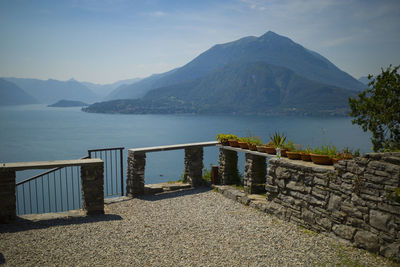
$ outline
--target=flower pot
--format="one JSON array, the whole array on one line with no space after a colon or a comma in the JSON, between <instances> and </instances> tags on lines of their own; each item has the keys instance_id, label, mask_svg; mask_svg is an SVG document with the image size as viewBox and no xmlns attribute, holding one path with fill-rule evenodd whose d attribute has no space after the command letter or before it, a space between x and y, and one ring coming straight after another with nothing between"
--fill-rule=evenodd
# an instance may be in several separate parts
<instances>
[{"instance_id":1,"label":"flower pot","mask_svg":"<svg viewBox=\"0 0 400 267\"><path fill-rule=\"evenodd\" d=\"M269 154L276 155L276 149L273 147L268 146L264 146L265 152Z\"/></svg>"},{"instance_id":2,"label":"flower pot","mask_svg":"<svg viewBox=\"0 0 400 267\"><path fill-rule=\"evenodd\" d=\"M334 158L332 158L332 162L333 164L337 164L339 160L343 160L342 159Z\"/></svg>"},{"instance_id":3,"label":"flower pot","mask_svg":"<svg viewBox=\"0 0 400 267\"><path fill-rule=\"evenodd\" d=\"M294 160L300 160L301 158L301 156L299 152L293 152L287 151L286 153L288 158Z\"/></svg>"},{"instance_id":4,"label":"flower pot","mask_svg":"<svg viewBox=\"0 0 400 267\"><path fill-rule=\"evenodd\" d=\"M329 156L325 155L310 154L311 158L313 163L323 165L333 165L332 160Z\"/></svg>"},{"instance_id":5,"label":"flower pot","mask_svg":"<svg viewBox=\"0 0 400 267\"><path fill-rule=\"evenodd\" d=\"M248 149L249 147L247 142L244 142L238 141L238 143L240 147L240 148L244 149Z\"/></svg>"},{"instance_id":6,"label":"flower pot","mask_svg":"<svg viewBox=\"0 0 400 267\"><path fill-rule=\"evenodd\" d=\"M239 147L238 141L236 140L235 140L231 139L233 140L228 140L230 146L233 147Z\"/></svg>"},{"instance_id":7,"label":"flower pot","mask_svg":"<svg viewBox=\"0 0 400 267\"><path fill-rule=\"evenodd\" d=\"M264 146L256 146L257 151L259 152L263 152L264 154L265 151Z\"/></svg>"},{"instance_id":8,"label":"flower pot","mask_svg":"<svg viewBox=\"0 0 400 267\"><path fill-rule=\"evenodd\" d=\"M257 146L252 144L248 144L249 149L252 151L257 151Z\"/></svg>"},{"instance_id":9,"label":"flower pot","mask_svg":"<svg viewBox=\"0 0 400 267\"><path fill-rule=\"evenodd\" d=\"M283 157L287 157L287 152L286 154L287 150L288 149L281 149L281 156Z\"/></svg>"},{"instance_id":10,"label":"flower pot","mask_svg":"<svg viewBox=\"0 0 400 267\"><path fill-rule=\"evenodd\" d=\"M221 144L221 145L225 146L229 146L229 141L224 141L220 142Z\"/></svg>"},{"instance_id":11,"label":"flower pot","mask_svg":"<svg viewBox=\"0 0 400 267\"><path fill-rule=\"evenodd\" d=\"M301 159L304 161L311 161L311 157L309 153L300 153Z\"/></svg>"}]
</instances>

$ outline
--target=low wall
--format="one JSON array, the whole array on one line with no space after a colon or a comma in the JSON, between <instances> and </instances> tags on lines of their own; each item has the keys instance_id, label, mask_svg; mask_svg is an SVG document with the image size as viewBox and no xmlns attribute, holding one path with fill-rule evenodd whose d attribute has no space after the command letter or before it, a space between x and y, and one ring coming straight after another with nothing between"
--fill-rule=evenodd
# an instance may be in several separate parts
<instances>
[{"instance_id":1,"label":"low wall","mask_svg":"<svg viewBox=\"0 0 400 267\"><path fill-rule=\"evenodd\" d=\"M276 158L269 160L266 183L267 199L267 206L266 211L305 227L320 232L328 232L353 243L357 246L385 256L400 259L400 204L392 200L388 196L396 187L400 187L400 153L372 153L352 160L340 161L334 166L320 166L305 162Z\"/></svg>"}]
</instances>

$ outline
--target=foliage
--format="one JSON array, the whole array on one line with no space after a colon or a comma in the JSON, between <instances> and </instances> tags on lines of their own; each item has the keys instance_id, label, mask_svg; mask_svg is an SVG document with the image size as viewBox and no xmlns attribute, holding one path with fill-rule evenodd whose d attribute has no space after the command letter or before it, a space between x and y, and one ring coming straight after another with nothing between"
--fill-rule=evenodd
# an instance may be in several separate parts
<instances>
[{"instance_id":1,"label":"foliage","mask_svg":"<svg viewBox=\"0 0 400 267\"><path fill-rule=\"evenodd\" d=\"M203 169L203 179L210 182L211 180L212 164L210 164L210 169L204 168Z\"/></svg>"},{"instance_id":2,"label":"foliage","mask_svg":"<svg viewBox=\"0 0 400 267\"><path fill-rule=\"evenodd\" d=\"M389 192L388 194L388 198L398 203L400 203L400 187L396 187L398 188L395 188L393 192Z\"/></svg>"},{"instance_id":3,"label":"foliage","mask_svg":"<svg viewBox=\"0 0 400 267\"><path fill-rule=\"evenodd\" d=\"M228 134L218 134L216 139L222 143L226 142L231 139L232 140L238 140L238 137L236 135Z\"/></svg>"},{"instance_id":4,"label":"foliage","mask_svg":"<svg viewBox=\"0 0 400 267\"><path fill-rule=\"evenodd\" d=\"M307 146L306 149L305 149L300 152L304 153L308 153L307 154L312 152L312 150L310 146Z\"/></svg>"},{"instance_id":5,"label":"foliage","mask_svg":"<svg viewBox=\"0 0 400 267\"><path fill-rule=\"evenodd\" d=\"M351 110L350 116L356 117L351 123L360 125L364 131L369 131L373 134L371 139L373 146L373 150L377 152L379 151L400 149L400 75L398 72L400 65L392 69L392 64L385 71L382 67L382 73L374 77L371 75L367 76L371 81L369 84L370 88L358 94L358 98L349 98L349 103Z\"/></svg>"},{"instance_id":6,"label":"foliage","mask_svg":"<svg viewBox=\"0 0 400 267\"><path fill-rule=\"evenodd\" d=\"M286 142L283 146L284 149L286 149L291 152L295 152L297 151L293 142L291 141Z\"/></svg>"},{"instance_id":7,"label":"foliage","mask_svg":"<svg viewBox=\"0 0 400 267\"><path fill-rule=\"evenodd\" d=\"M286 135L282 133L282 134L278 131L276 132L271 136L270 137L270 138L272 142L274 147L282 147L282 146L286 140Z\"/></svg>"},{"instance_id":8,"label":"foliage","mask_svg":"<svg viewBox=\"0 0 400 267\"><path fill-rule=\"evenodd\" d=\"M331 145L323 145L319 147L312 150L311 153L321 155L326 155L332 158L334 158L336 156L337 152L337 150L335 146Z\"/></svg>"}]
</instances>

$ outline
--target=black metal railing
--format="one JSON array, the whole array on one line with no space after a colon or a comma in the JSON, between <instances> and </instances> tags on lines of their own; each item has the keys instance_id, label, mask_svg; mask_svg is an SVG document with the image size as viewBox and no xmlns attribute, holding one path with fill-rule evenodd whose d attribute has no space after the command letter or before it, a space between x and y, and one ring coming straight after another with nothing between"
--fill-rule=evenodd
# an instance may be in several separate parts
<instances>
[{"instance_id":1,"label":"black metal railing","mask_svg":"<svg viewBox=\"0 0 400 267\"><path fill-rule=\"evenodd\" d=\"M18 215L27 214L38 213L59 212L77 209L81 209L81 177L80 166L72 166L70 167L61 167L52 169L16 183L16 211ZM116 148L109 148L88 150L88 156L80 159L93 158L101 158L104 162L104 197L120 196L124 194L123 185L123 146Z\"/></svg>"},{"instance_id":2,"label":"black metal railing","mask_svg":"<svg viewBox=\"0 0 400 267\"><path fill-rule=\"evenodd\" d=\"M104 196L107 197L119 196L124 195L123 170L123 153L124 147L117 147L113 148L96 149L88 150L88 158L101 158L104 162Z\"/></svg>"}]
</instances>

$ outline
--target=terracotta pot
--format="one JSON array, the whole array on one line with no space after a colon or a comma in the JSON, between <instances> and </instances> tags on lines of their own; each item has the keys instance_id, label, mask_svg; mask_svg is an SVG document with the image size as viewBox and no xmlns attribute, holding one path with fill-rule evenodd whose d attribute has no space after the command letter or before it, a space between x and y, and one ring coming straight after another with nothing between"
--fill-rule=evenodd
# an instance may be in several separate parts
<instances>
[{"instance_id":1,"label":"terracotta pot","mask_svg":"<svg viewBox=\"0 0 400 267\"><path fill-rule=\"evenodd\" d=\"M311 158L313 163L323 165L333 165L332 160L329 156L325 155L319 155L310 153Z\"/></svg>"},{"instance_id":2,"label":"terracotta pot","mask_svg":"<svg viewBox=\"0 0 400 267\"><path fill-rule=\"evenodd\" d=\"M332 162L333 164L337 164L339 160L343 160L342 159L334 158L332 158Z\"/></svg>"},{"instance_id":3,"label":"terracotta pot","mask_svg":"<svg viewBox=\"0 0 400 267\"><path fill-rule=\"evenodd\" d=\"M244 149L248 149L249 147L247 142L244 142L238 141L238 143L240 147L240 148Z\"/></svg>"},{"instance_id":4,"label":"terracotta pot","mask_svg":"<svg viewBox=\"0 0 400 267\"><path fill-rule=\"evenodd\" d=\"M252 144L248 144L249 149L252 151L257 151L257 146Z\"/></svg>"},{"instance_id":5,"label":"terracotta pot","mask_svg":"<svg viewBox=\"0 0 400 267\"><path fill-rule=\"evenodd\" d=\"M230 146L233 147L239 147L238 141L236 140L228 140Z\"/></svg>"},{"instance_id":6,"label":"terracotta pot","mask_svg":"<svg viewBox=\"0 0 400 267\"><path fill-rule=\"evenodd\" d=\"M287 149L281 149L281 156L283 157L287 157Z\"/></svg>"},{"instance_id":7,"label":"terracotta pot","mask_svg":"<svg viewBox=\"0 0 400 267\"><path fill-rule=\"evenodd\" d=\"M228 141L219 142L222 144L220 145L229 146L229 141Z\"/></svg>"},{"instance_id":8,"label":"terracotta pot","mask_svg":"<svg viewBox=\"0 0 400 267\"><path fill-rule=\"evenodd\" d=\"M265 152L269 154L276 155L276 149L273 147L268 146L264 146Z\"/></svg>"},{"instance_id":9,"label":"terracotta pot","mask_svg":"<svg viewBox=\"0 0 400 267\"><path fill-rule=\"evenodd\" d=\"M311 157L309 153L300 153L301 157L302 160L305 161L311 161Z\"/></svg>"},{"instance_id":10,"label":"terracotta pot","mask_svg":"<svg viewBox=\"0 0 400 267\"><path fill-rule=\"evenodd\" d=\"M294 160L300 160L301 158L301 156L299 152L293 152L287 151L286 153L288 158Z\"/></svg>"},{"instance_id":11,"label":"terracotta pot","mask_svg":"<svg viewBox=\"0 0 400 267\"><path fill-rule=\"evenodd\" d=\"M263 146L256 146L258 152L262 152L265 153L265 147Z\"/></svg>"}]
</instances>

